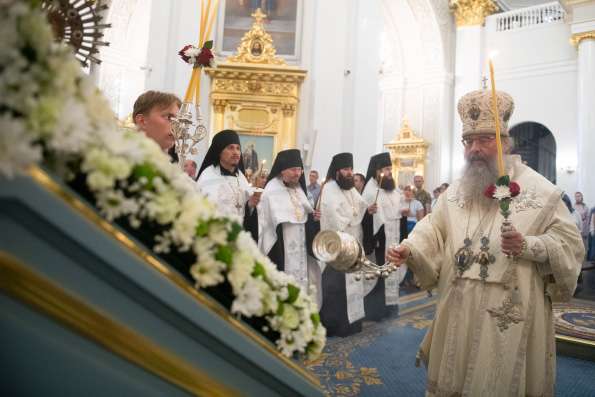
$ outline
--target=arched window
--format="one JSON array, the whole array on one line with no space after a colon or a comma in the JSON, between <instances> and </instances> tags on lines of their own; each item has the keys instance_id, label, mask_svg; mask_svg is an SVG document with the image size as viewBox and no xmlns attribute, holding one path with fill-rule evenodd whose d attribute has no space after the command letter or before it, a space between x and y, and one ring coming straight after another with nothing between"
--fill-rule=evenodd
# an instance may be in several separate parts
<instances>
[{"instance_id":1,"label":"arched window","mask_svg":"<svg viewBox=\"0 0 595 397\"><path fill-rule=\"evenodd\" d=\"M524 122L514 126L509 130L514 143L513 153L521 155L522 161L545 177L553 183L556 184L556 143L553 135L548 128L541 124L536 122Z\"/></svg>"}]
</instances>

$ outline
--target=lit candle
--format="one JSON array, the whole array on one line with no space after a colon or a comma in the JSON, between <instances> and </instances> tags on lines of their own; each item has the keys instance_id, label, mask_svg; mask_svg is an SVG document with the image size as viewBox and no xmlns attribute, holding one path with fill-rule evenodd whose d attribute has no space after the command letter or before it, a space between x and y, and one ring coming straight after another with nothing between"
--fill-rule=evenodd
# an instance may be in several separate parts
<instances>
[{"instance_id":1,"label":"lit candle","mask_svg":"<svg viewBox=\"0 0 595 397\"><path fill-rule=\"evenodd\" d=\"M496 135L496 140L498 156L497 160L499 176L505 175L503 158L503 154L501 138L500 123L499 115L498 110L497 97L495 84L494 71L492 60L490 58L489 63L491 81L492 95L492 108L493 116L495 121Z\"/></svg>"},{"instance_id":2,"label":"lit candle","mask_svg":"<svg viewBox=\"0 0 595 397\"><path fill-rule=\"evenodd\" d=\"M380 176L380 180L377 191L374 204L376 204L378 199L379 194L381 187L384 175L384 173L381 173Z\"/></svg>"}]
</instances>

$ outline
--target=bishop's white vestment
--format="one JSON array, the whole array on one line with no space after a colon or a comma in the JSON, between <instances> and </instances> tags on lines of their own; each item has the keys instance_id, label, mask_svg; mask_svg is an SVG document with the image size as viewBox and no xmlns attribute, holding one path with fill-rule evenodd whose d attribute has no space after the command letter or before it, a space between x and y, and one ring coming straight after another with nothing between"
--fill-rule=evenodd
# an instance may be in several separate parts
<instances>
[{"instance_id":1,"label":"bishop's white vestment","mask_svg":"<svg viewBox=\"0 0 595 397\"><path fill-rule=\"evenodd\" d=\"M427 396L553 396L555 376L555 343L551 301L567 301L572 298L584 255L582 239L567 209L560 198L561 191L536 172L522 164L518 156L511 156L513 161L508 175L521 186L521 193L512 199L510 220L516 229L526 237L527 249L515 262L501 252L500 230L503 220L495 200L490 210L484 208L483 212L460 194L460 181L454 183L439 199L432 213L419 222L403 244L410 248L411 254L407 262L424 289L438 287L439 297L435 318L420 347L419 356L427 366ZM454 256L464 245L465 238L472 240L471 251L476 254L489 248L487 265L483 267L474 259L468 267L458 266Z\"/></svg>"}]
</instances>

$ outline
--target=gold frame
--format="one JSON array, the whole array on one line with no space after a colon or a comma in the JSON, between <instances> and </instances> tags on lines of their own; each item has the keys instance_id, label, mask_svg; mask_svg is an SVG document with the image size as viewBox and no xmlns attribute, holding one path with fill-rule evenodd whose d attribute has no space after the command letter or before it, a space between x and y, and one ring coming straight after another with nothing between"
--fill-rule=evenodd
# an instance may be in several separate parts
<instances>
[{"instance_id":1,"label":"gold frame","mask_svg":"<svg viewBox=\"0 0 595 397\"><path fill-rule=\"evenodd\" d=\"M45 171L35 164L27 169L28 175L41 186L61 199L70 207L109 236L113 237L124 247L129 250L148 266L158 272L183 291L194 298L199 303L228 323L233 329L261 347L291 369L299 374L314 386L320 389L320 381L310 372L297 363L288 358L275 349L273 345L258 334L248 326L236 318L226 309L217 302L204 293L192 287L181 275L139 246L126 235L109 222L102 218L93 209L66 190L49 176Z\"/></svg>"},{"instance_id":2,"label":"gold frame","mask_svg":"<svg viewBox=\"0 0 595 397\"><path fill-rule=\"evenodd\" d=\"M103 312L85 303L79 298L70 294L47 279L35 273L13 256L0 250L0 290L6 294L23 302L39 312L57 321L86 338L93 341L126 360L194 395L205 395L222 397L242 395L237 391L214 379L208 374L167 350L163 349L146 337L119 323Z\"/></svg>"},{"instance_id":3,"label":"gold frame","mask_svg":"<svg viewBox=\"0 0 595 397\"><path fill-rule=\"evenodd\" d=\"M306 76L306 71L287 65L283 58L277 57L271 36L265 31L263 21L266 16L258 9L252 15L254 19L253 27L244 35L235 55L229 57L215 68L206 68L205 72L210 78L211 127L212 135L224 129L232 129L244 135L265 136L272 136L274 140L273 155L284 149L296 148L297 118L299 107L300 86ZM256 54L251 50L257 41L262 47L262 52Z\"/></svg>"},{"instance_id":4,"label":"gold frame","mask_svg":"<svg viewBox=\"0 0 595 397\"><path fill-rule=\"evenodd\" d=\"M390 153L392 164L393 177L399 186L401 181L398 180L399 172L404 170L412 172L414 176L417 175L425 176L425 166L429 144L422 138L416 135L409 125L407 119L403 119L401 128L397 134L396 138L392 141L384 145ZM401 160L411 161L413 165L405 167L401 166Z\"/></svg>"}]
</instances>

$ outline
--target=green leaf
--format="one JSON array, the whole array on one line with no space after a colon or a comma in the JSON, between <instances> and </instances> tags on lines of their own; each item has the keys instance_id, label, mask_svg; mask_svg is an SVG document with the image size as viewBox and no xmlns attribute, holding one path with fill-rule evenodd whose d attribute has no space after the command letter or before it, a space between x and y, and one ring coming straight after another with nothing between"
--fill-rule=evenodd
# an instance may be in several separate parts
<instances>
[{"instance_id":1,"label":"green leaf","mask_svg":"<svg viewBox=\"0 0 595 397\"><path fill-rule=\"evenodd\" d=\"M254 268L252 273L252 277L256 277L261 276L264 278L265 274L265 270L263 265L261 263L257 262L255 262Z\"/></svg>"},{"instance_id":2,"label":"green leaf","mask_svg":"<svg viewBox=\"0 0 595 397\"><path fill-rule=\"evenodd\" d=\"M509 186L510 180L510 179L509 175L504 175L500 177L499 177L496 183L496 185L501 186Z\"/></svg>"},{"instance_id":3,"label":"green leaf","mask_svg":"<svg viewBox=\"0 0 595 397\"><path fill-rule=\"evenodd\" d=\"M233 224L232 222L231 230L228 235L228 242L232 242L236 240L239 234L243 229L239 224L234 222Z\"/></svg>"},{"instance_id":4,"label":"green leaf","mask_svg":"<svg viewBox=\"0 0 595 397\"><path fill-rule=\"evenodd\" d=\"M300 288L295 286L291 284L288 284L287 289L288 287L288 297L286 301L287 303L291 303L295 302L299 294Z\"/></svg>"},{"instance_id":5,"label":"green leaf","mask_svg":"<svg viewBox=\"0 0 595 397\"><path fill-rule=\"evenodd\" d=\"M205 42L203 48L210 49L214 48L213 47L213 40L208 40L210 41Z\"/></svg>"},{"instance_id":6,"label":"green leaf","mask_svg":"<svg viewBox=\"0 0 595 397\"><path fill-rule=\"evenodd\" d=\"M510 199L505 199L500 201L500 208L502 213L505 213L509 211L510 201Z\"/></svg>"},{"instance_id":7,"label":"green leaf","mask_svg":"<svg viewBox=\"0 0 595 397\"><path fill-rule=\"evenodd\" d=\"M315 327L317 327L320 323L320 317L319 313L314 313L311 315L311 319Z\"/></svg>"},{"instance_id":8,"label":"green leaf","mask_svg":"<svg viewBox=\"0 0 595 397\"><path fill-rule=\"evenodd\" d=\"M228 265L229 266L231 265L233 256L233 253L230 247L226 245L222 246L219 246L219 247L215 255L215 259Z\"/></svg>"},{"instance_id":9,"label":"green leaf","mask_svg":"<svg viewBox=\"0 0 595 397\"><path fill-rule=\"evenodd\" d=\"M205 222L201 223L199 223L196 227L196 236L200 237L204 237L208 235L209 228L209 224Z\"/></svg>"},{"instance_id":10,"label":"green leaf","mask_svg":"<svg viewBox=\"0 0 595 397\"><path fill-rule=\"evenodd\" d=\"M139 165L138 165L133 168L132 173L133 177L137 180L143 177L147 178L147 184L145 185L147 189L153 189L153 179L159 175L155 168L150 164L144 163Z\"/></svg>"},{"instance_id":11,"label":"green leaf","mask_svg":"<svg viewBox=\"0 0 595 397\"><path fill-rule=\"evenodd\" d=\"M276 313L277 316L282 316L284 311L284 305L283 303L279 301L278 303L278 307Z\"/></svg>"}]
</instances>

